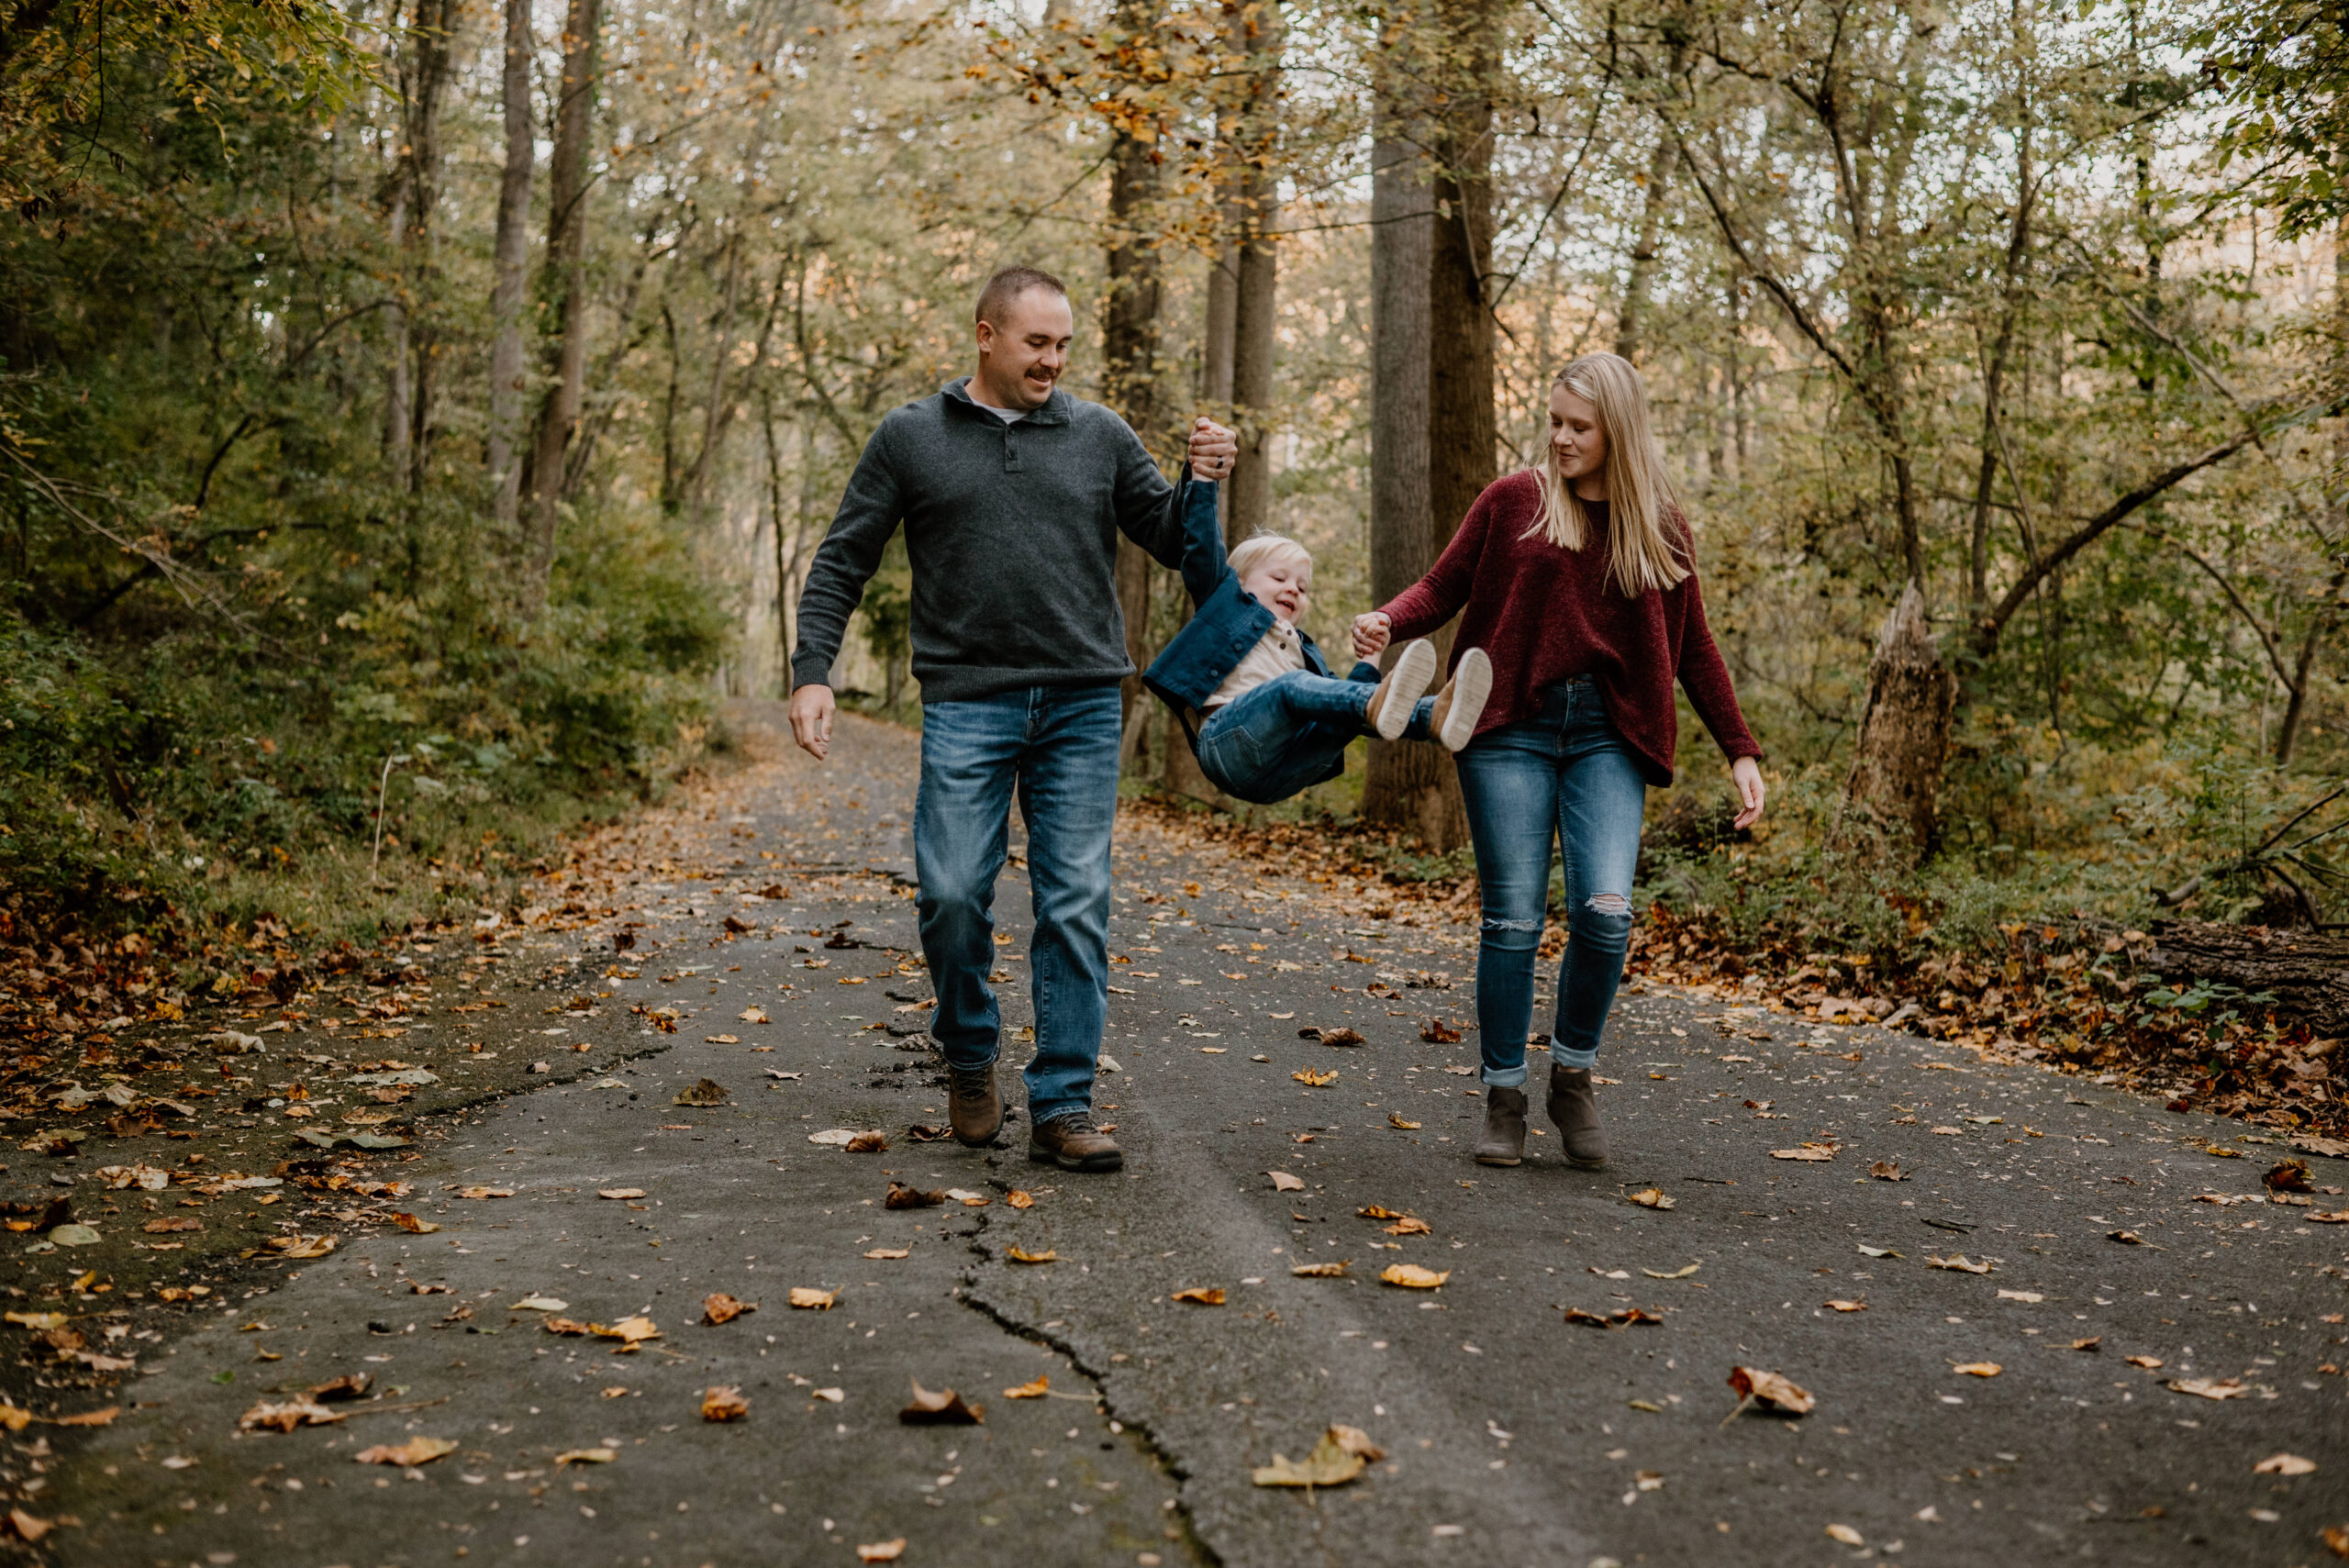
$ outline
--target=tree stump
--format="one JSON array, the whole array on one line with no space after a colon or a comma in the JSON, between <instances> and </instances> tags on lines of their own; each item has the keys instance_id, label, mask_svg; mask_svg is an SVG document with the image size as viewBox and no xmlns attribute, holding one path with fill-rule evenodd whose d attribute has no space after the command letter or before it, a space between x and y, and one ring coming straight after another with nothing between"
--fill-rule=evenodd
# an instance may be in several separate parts
<instances>
[{"instance_id":1,"label":"tree stump","mask_svg":"<svg viewBox=\"0 0 2349 1568\"><path fill-rule=\"evenodd\" d=\"M1943 662L1929 626L1920 587L1912 579L1885 621L1869 668L1868 699L1844 795L1845 813L1864 815L1887 832L1907 834L1915 858L1921 860L1934 843L1937 797L1950 731L1956 691L1955 677Z\"/></svg>"}]
</instances>

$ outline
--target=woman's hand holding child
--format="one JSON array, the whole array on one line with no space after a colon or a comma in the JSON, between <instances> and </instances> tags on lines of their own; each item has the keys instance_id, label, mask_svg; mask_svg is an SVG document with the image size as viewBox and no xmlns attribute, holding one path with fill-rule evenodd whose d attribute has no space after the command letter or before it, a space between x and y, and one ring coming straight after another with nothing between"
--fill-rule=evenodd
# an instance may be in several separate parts
<instances>
[{"instance_id":1,"label":"woman's hand holding child","mask_svg":"<svg viewBox=\"0 0 2349 1568\"><path fill-rule=\"evenodd\" d=\"M1352 638L1353 650L1358 659L1374 659L1387 646L1391 637L1391 623L1388 617L1382 613L1374 611L1356 616L1352 628Z\"/></svg>"}]
</instances>

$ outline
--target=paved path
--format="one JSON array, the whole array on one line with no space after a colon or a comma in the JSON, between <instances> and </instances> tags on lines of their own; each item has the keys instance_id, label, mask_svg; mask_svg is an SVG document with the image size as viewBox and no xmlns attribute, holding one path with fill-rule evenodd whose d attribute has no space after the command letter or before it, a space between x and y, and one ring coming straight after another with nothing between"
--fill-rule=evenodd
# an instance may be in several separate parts
<instances>
[{"instance_id":1,"label":"paved path","mask_svg":"<svg viewBox=\"0 0 2349 1568\"><path fill-rule=\"evenodd\" d=\"M2349 1514L2343 1229L2262 1199L2259 1175L2281 1151L2039 1068L1985 1065L1931 1042L1679 993L1627 995L1602 1064L1618 1165L1590 1176L1543 1156L1513 1173L1474 1167L1475 1045L1422 1042L1425 1018L1472 1019L1473 929L1373 921L1330 907L1305 880L1130 832L1120 839L1109 1056L1097 1098L1129 1153L1125 1174L1073 1178L1024 1162L1024 1123L994 1152L911 1140L909 1127L943 1122L942 1078L899 1009L923 998L906 872L914 740L852 719L828 768L784 756L740 781L733 819L707 824L714 879L642 875L643 944L610 979L608 924L566 937L590 962L547 995L611 992L560 1026L599 1045L587 1072L445 1119L423 1157L386 1165L431 1233L374 1229L203 1307L127 1391L139 1403L54 1468L43 1497L81 1523L50 1537L61 1561L85 1564L842 1563L902 1537L904 1563L2313 1563ZM1362 1427L1387 1454L1353 1485L1311 1494L1252 1486L1250 1467L1304 1453L1330 1421ZM240 1411L349 1373L374 1382L341 1424L239 1436ZM1725 1378L1739 1364L1781 1372L1818 1396L1800 1420L1736 1408ZM1015 868L1001 892L1008 1019L1024 1024L1025 897ZM983 1406L983 1426L904 1426L897 1417L915 1381ZM545 1330L551 1317L610 1325L635 1315L659 1329L634 1350ZM356 1451L427 1437L459 1446L418 1467L352 1463ZM902 1212L883 1207L891 1180L984 1198ZM1378 1284L1395 1261L1449 1273L1433 1293ZM749 1414L721 1425L699 1414L708 1387L739 1388ZM829 1129L885 1130L884 1153L809 1141ZM1369 1038L1351 1050L1299 1039L1300 1026L1344 1024ZM714 1291L759 1305L723 1327L698 1321ZM1635 1307L1660 1324L1596 1329L1566 1318ZM2316 1461L2313 1474L2254 1473L2279 1451ZM1357 1216L1375 1205L1423 1219L1424 1235ZM715 1107L674 1103L703 1077L727 1092ZM2219 1401L2169 1389L2187 1378L2241 1387ZM793 1286L837 1293L829 1310L793 1310ZM1341 1278L1295 1277L1307 1262L1351 1263ZM545 1022L512 1008L509 1049ZM1222 1289L1220 1307L1174 1301L1192 1287ZM631 1007L678 1011L669 1035ZM1669 1211L1625 1200L1652 1184Z\"/></svg>"}]
</instances>

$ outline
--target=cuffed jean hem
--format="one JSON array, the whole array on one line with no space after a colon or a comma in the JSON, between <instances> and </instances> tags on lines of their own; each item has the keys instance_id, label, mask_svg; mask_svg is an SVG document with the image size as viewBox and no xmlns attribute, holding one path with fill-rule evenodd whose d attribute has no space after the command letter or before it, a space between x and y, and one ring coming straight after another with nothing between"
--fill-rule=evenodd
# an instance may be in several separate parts
<instances>
[{"instance_id":1,"label":"cuffed jean hem","mask_svg":"<svg viewBox=\"0 0 2349 1568\"><path fill-rule=\"evenodd\" d=\"M1553 1062L1571 1071L1594 1070L1598 1053L1596 1048L1578 1050L1564 1049L1553 1043L1551 1051Z\"/></svg>"},{"instance_id":2,"label":"cuffed jean hem","mask_svg":"<svg viewBox=\"0 0 2349 1568\"><path fill-rule=\"evenodd\" d=\"M1529 1080L1530 1069L1522 1063L1513 1068L1483 1068L1480 1081L1489 1087L1515 1088L1523 1086Z\"/></svg>"}]
</instances>

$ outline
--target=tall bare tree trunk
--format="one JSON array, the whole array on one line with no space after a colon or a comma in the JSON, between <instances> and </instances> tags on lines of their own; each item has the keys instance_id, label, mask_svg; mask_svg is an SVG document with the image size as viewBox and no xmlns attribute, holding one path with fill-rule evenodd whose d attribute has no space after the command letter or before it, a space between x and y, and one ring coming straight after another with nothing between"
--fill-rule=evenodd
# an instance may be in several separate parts
<instances>
[{"instance_id":1,"label":"tall bare tree trunk","mask_svg":"<svg viewBox=\"0 0 2349 1568\"><path fill-rule=\"evenodd\" d=\"M530 0L507 0L505 12L502 103L505 156L496 216L492 308L495 334L493 346L487 465L495 488L494 514L508 528L517 521L521 473L518 447L522 424L527 377L524 318L528 297L528 226L534 173L536 129L530 102L531 69Z\"/></svg>"},{"instance_id":2,"label":"tall bare tree trunk","mask_svg":"<svg viewBox=\"0 0 2349 1568\"><path fill-rule=\"evenodd\" d=\"M452 33L461 0L416 0L408 21L413 46L399 73L401 146L395 170L390 225L401 274L391 313L392 360L386 413L387 458L395 482L411 493L420 491L429 450L432 352L430 317L417 309L435 294L434 217L439 195L440 106L451 68Z\"/></svg>"},{"instance_id":3,"label":"tall bare tree trunk","mask_svg":"<svg viewBox=\"0 0 2349 1568\"><path fill-rule=\"evenodd\" d=\"M2318 655L2338 623L2343 589L2349 582L2349 567L2335 571L2321 606L2316 607L2295 663L2295 674L2278 732L2274 760L2278 767L2289 764L2305 716ZM2349 347L2349 219L2343 219L2336 228L2334 260L2335 280L2333 304L2335 343ZM2337 497L2332 507L2331 532L2339 540L2349 528L2349 497ZM2349 462L2349 418L2336 422L2334 447L2336 466Z\"/></svg>"},{"instance_id":4,"label":"tall bare tree trunk","mask_svg":"<svg viewBox=\"0 0 2349 1568\"><path fill-rule=\"evenodd\" d=\"M551 196L544 292L553 302L556 335L552 382L540 410L532 451L530 545L523 589L523 612L534 619L546 603L556 547L560 506L567 494L566 455L583 407L587 323L585 193L586 152L592 121L601 0L569 0L563 41L564 60L550 175Z\"/></svg>"},{"instance_id":5,"label":"tall bare tree trunk","mask_svg":"<svg viewBox=\"0 0 2349 1568\"><path fill-rule=\"evenodd\" d=\"M1885 621L1869 668L1868 697L1843 802L1847 810L1865 814L1887 831L1908 837L1912 855L1921 862L1935 843L1937 796L1958 684L1930 630L1921 587L1912 579Z\"/></svg>"},{"instance_id":6,"label":"tall bare tree trunk","mask_svg":"<svg viewBox=\"0 0 2349 1568\"><path fill-rule=\"evenodd\" d=\"M1232 400L1239 418L1240 456L1231 479L1227 536L1236 540L1264 530L1270 525L1273 480L1271 466L1277 279L1275 230L1278 207L1274 167L1280 137L1281 58L1285 31L1276 0L1227 0L1226 10L1233 49L1246 61L1244 95L1238 116L1238 183L1235 195L1240 212L1234 318Z\"/></svg>"},{"instance_id":7,"label":"tall bare tree trunk","mask_svg":"<svg viewBox=\"0 0 2349 1568\"><path fill-rule=\"evenodd\" d=\"M1424 575L1438 555L1438 527L1430 495L1429 405L1433 197L1424 144L1429 129L1408 101L1407 74L1392 55L1405 47L1404 25L1391 11L1381 43L1382 69L1376 81L1372 161L1371 312L1372 331L1370 569L1373 603L1384 605ZM1364 820L1418 830L1431 818L1441 822L1453 814L1457 785L1449 753L1423 742L1372 740L1359 810Z\"/></svg>"},{"instance_id":8,"label":"tall bare tree trunk","mask_svg":"<svg viewBox=\"0 0 2349 1568\"><path fill-rule=\"evenodd\" d=\"M1120 130L1113 146L1109 207L1110 241L1106 259L1108 283L1103 326L1105 401L1123 416L1155 455L1166 440L1158 387L1159 321L1163 290L1153 209L1161 183L1155 140ZM1129 660L1139 673L1150 653L1151 560L1145 551L1121 535L1116 562L1116 581ZM1115 22L1123 37L1139 39L1148 32L1153 19L1147 0L1122 0ZM1144 696L1138 673L1122 683L1121 715L1130 756Z\"/></svg>"},{"instance_id":9,"label":"tall bare tree trunk","mask_svg":"<svg viewBox=\"0 0 2349 1568\"><path fill-rule=\"evenodd\" d=\"M1677 162L1677 144L1670 129L1660 133L1647 166L1641 217L1631 255L1631 266L1619 312L1614 353L1637 364L1644 348L1642 335L1672 175ZM1680 63L1681 46L1675 44L1673 64L1675 75Z\"/></svg>"}]
</instances>

